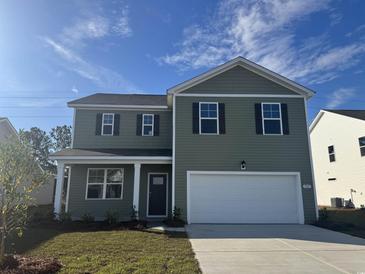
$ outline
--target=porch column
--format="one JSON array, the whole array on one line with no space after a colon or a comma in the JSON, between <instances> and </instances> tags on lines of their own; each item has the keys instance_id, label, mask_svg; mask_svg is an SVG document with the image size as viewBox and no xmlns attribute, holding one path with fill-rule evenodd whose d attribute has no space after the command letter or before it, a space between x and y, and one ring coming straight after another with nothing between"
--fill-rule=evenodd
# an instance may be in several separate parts
<instances>
[{"instance_id":1,"label":"porch column","mask_svg":"<svg viewBox=\"0 0 365 274\"><path fill-rule=\"evenodd\" d=\"M64 162L58 161L57 164L57 175L55 191L54 206L54 211L56 219L58 219L61 212L62 204L62 192L64 177L64 166L65 168Z\"/></svg>"},{"instance_id":2,"label":"porch column","mask_svg":"<svg viewBox=\"0 0 365 274\"><path fill-rule=\"evenodd\" d=\"M133 200L133 205L135 209L137 212L137 217L138 219L139 211L139 200L140 182L140 172L141 164L139 163L135 163L134 166L134 181Z\"/></svg>"}]
</instances>

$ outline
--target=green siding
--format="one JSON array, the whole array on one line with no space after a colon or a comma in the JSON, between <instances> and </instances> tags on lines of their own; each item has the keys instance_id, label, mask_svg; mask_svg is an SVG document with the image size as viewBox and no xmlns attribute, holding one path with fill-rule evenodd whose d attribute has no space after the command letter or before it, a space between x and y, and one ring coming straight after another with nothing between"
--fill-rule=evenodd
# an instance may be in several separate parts
<instances>
[{"instance_id":1,"label":"green siding","mask_svg":"<svg viewBox=\"0 0 365 274\"><path fill-rule=\"evenodd\" d=\"M90 214L96 218L96 220L101 220L105 219L105 215L108 210L114 210L119 212L120 218L122 220L129 220L130 218L133 202L133 185L134 169L133 165L72 165L69 198L69 211L71 214L72 218L78 219L86 213ZM86 200L85 198L87 178L87 168L124 168L123 200Z\"/></svg>"},{"instance_id":2,"label":"green siding","mask_svg":"<svg viewBox=\"0 0 365 274\"><path fill-rule=\"evenodd\" d=\"M176 152L175 156L176 172L175 178L176 196L176 206L182 209L186 219L186 170L220 171L240 171L240 164L243 159L247 164L247 171L263 171L300 172L302 184L312 184L312 177L310 163L306 123L304 100L300 98L237 98L176 97ZM290 135L274 136L256 135L255 124L254 104L260 102L276 102L287 103L288 107L289 125ZM226 131L225 135L200 135L192 134L192 103L201 101L225 103ZM309 223L315 221L315 206L313 189L302 189L304 205L305 221Z\"/></svg>"},{"instance_id":3,"label":"green siding","mask_svg":"<svg viewBox=\"0 0 365 274\"><path fill-rule=\"evenodd\" d=\"M299 95L293 91L263 77L240 66L237 66L212 78L190 88L182 92L185 93L207 93L211 94L217 93L240 94L272 94L295 95Z\"/></svg>"},{"instance_id":4,"label":"green siding","mask_svg":"<svg viewBox=\"0 0 365 274\"><path fill-rule=\"evenodd\" d=\"M172 115L171 111L155 111L117 110L112 110L108 109L102 110L96 110L76 109L75 118L75 127L73 148L153 148L162 148L171 149L172 145ZM120 136L101 136L95 134L96 122L96 114L103 113L120 113ZM143 113L160 114L160 132L159 136L136 136L136 118L138 113Z\"/></svg>"},{"instance_id":5,"label":"green siding","mask_svg":"<svg viewBox=\"0 0 365 274\"><path fill-rule=\"evenodd\" d=\"M74 219L80 219L85 213L90 214L96 218L96 220L104 220L106 213L109 209L119 211L120 219L126 221L130 219L132 209L133 201L134 165L91 165L82 164L78 165L72 165L71 178L69 197L69 211ZM123 200L86 200L85 198L87 177L87 168L124 168ZM171 213L171 165L145 165L141 165L139 208L139 212L141 219L146 219L147 195L147 186L148 178L147 174L150 172L159 173L168 173L168 212Z\"/></svg>"}]
</instances>

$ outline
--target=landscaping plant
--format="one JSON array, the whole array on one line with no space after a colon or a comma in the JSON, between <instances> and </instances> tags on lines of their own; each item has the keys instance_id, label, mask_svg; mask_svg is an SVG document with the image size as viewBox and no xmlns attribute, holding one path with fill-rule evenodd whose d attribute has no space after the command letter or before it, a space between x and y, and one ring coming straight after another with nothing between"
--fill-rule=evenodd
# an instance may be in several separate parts
<instances>
[{"instance_id":1,"label":"landscaping plant","mask_svg":"<svg viewBox=\"0 0 365 274\"><path fill-rule=\"evenodd\" d=\"M36 160L33 156L31 148L17 139L14 139L0 144L0 215L1 229L0 258L1 262L5 260L5 250L7 238L11 233L15 233L21 237L28 218L28 207L33 204L33 199L30 194L35 191L47 180L49 175L41 169Z\"/></svg>"}]
</instances>

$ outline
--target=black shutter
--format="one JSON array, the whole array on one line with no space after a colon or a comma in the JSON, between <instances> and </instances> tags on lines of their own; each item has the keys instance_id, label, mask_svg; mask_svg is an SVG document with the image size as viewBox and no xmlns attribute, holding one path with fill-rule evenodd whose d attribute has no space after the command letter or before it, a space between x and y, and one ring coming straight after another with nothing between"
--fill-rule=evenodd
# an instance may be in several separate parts
<instances>
[{"instance_id":1,"label":"black shutter","mask_svg":"<svg viewBox=\"0 0 365 274\"><path fill-rule=\"evenodd\" d=\"M160 116L158 115L154 115L154 136L159 136L160 124Z\"/></svg>"},{"instance_id":2,"label":"black shutter","mask_svg":"<svg viewBox=\"0 0 365 274\"><path fill-rule=\"evenodd\" d=\"M120 114L114 114L114 125L113 136L119 136L120 122Z\"/></svg>"},{"instance_id":3,"label":"black shutter","mask_svg":"<svg viewBox=\"0 0 365 274\"><path fill-rule=\"evenodd\" d=\"M261 103L255 103L255 116L256 130L256 134L260 134L261 135L263 134L262 119L262 114Z\"/></svg>"},{"instance_id":4,"label":"black shutter","mask_svg":"<svg viewBox=\"0 0 365 274\"><path fill-rule=\"evenodd\" d=\"M136 132L136 135L141 136L142 134L142 114L137 114Z\"/></svg>"},{"instance_id":5,"label":"black shutter","mask_svg":"<svg viewBox=\"0 0 365 274\"><path fill-rule=\"evenodd\" d=\"M102 113L97 113L96 118L96 124L95 135L101 135L102 119Z\"/></svg>"},{"instance_id":6,"label":"black shutter","mask_svg":"<svg viewBox=\"0 0 365 274\"><path fill-rule=\"evenodd\" d=\"M288 115L287 104L281 104L281 110L282 120L283 134L285 135L289 135L289 126Z\"/></svg>"},{"instance_id":7,"label":"black shutter","mask_svg":"<svg viewBox=\"0 0 365 274\"><path fill-rule=\"evenodd\" d=\"M192 126L193 134L199 134L199 103L195 102L192 105Z\"/></svg>"},{"instance_id":8,"label":"black shutter","mask_svg":"<svg viewBox=\"0 0 365 274\"><path fill-rule=\"evenodd\" d=\"M225 118L225 105L224 103L220 103L218 104L219 110L219 134L224 134L226 133Z\"/></svg>"}]
</instances>

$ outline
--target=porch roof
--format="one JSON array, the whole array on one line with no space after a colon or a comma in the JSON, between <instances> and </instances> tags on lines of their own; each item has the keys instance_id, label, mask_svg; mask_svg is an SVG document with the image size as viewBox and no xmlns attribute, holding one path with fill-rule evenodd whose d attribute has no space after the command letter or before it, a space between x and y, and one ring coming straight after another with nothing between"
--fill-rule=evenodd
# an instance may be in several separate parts
<instances>
[{"instance_id":1,"label":"porch roof","mask_svg":"<svg viewBox=\"0 0 365 274\"><path fill-rule=\"evenodd\" d=\"M73 160L77 159L84 160L132 160L141 160L145 159L152 160L172 160L172 149L108 149L73 149L69 148L53 153L50 157L51 159L56 160Z\"/></svg>"}]
</instances>

